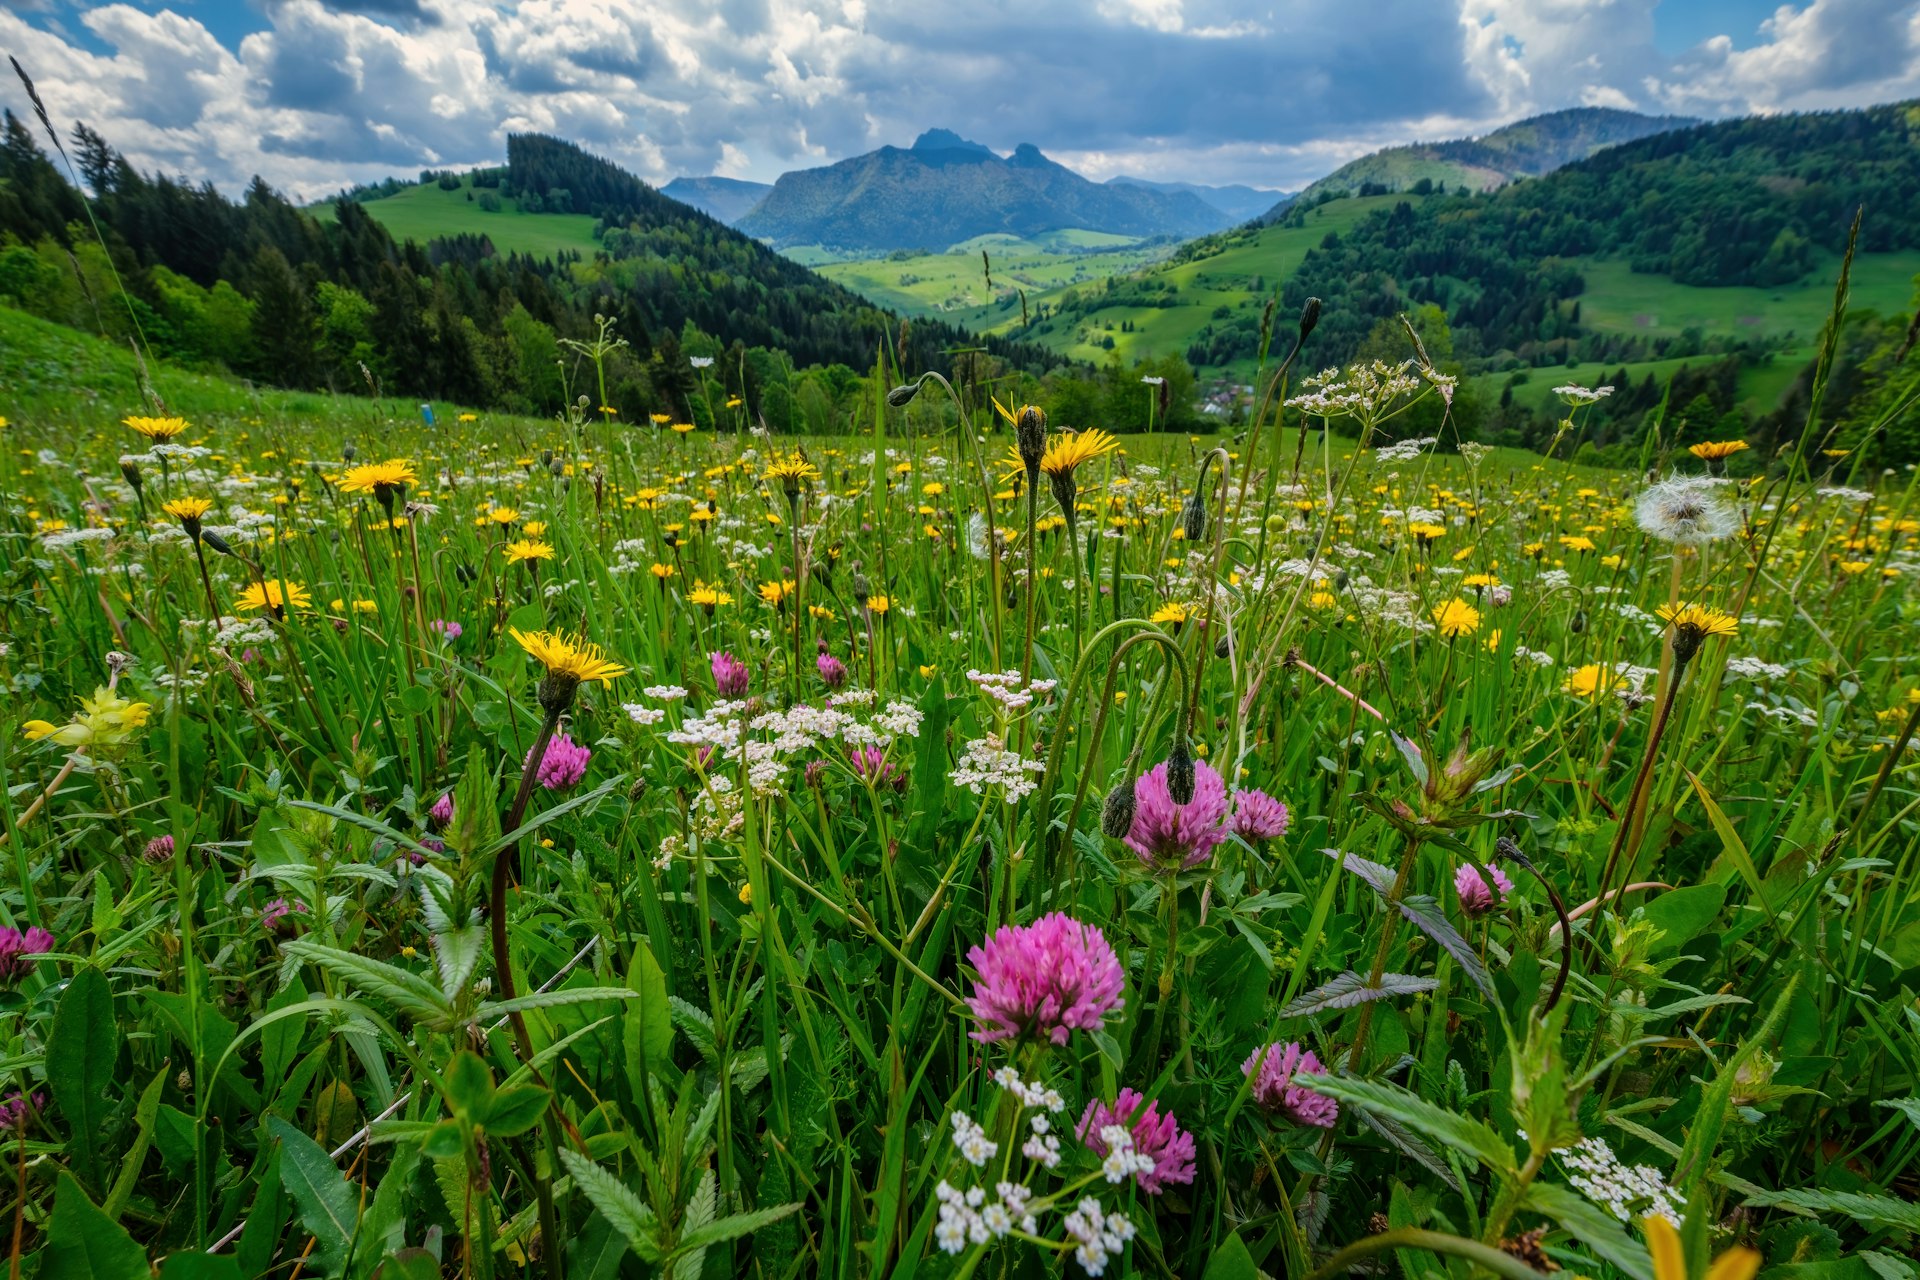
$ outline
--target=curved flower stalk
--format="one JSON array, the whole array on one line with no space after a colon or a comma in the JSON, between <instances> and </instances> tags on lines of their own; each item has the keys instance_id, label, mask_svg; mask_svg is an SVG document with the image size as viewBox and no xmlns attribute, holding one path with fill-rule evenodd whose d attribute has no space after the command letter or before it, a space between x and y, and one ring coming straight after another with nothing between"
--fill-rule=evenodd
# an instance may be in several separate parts
<instances>
[{"instance_id":1,"label":"curved flower stalk","mask_svg":"<svg viewBox=\"0 0 1920 1280\"><path fill-rule=\"evenodd\" d=\"M1184 709L1190 682L1186 659L1175 640L1146 619L1127 618L1109 624L1091 638L1078 659L1057 712L1053 736L1035 810L1043 862L1052 843L1051 804L1065 748L1064 726L1071 723L1071 717L1086 684L1093 656L1108 638L1132 627L1139 631L1118 644L1108 661L1103 694L1097 708L1089 742L1089 755L1082 771L1067 825L1068 842L1063 881L1070 878L1075 857L1070 837L1091 778L1092 751L1100 741L1123 657L1138 643L1159 644L1181 685L1178 705ZM1140 754L1137 746L1126 765L1129 779ZM1184 738L1184 722L1179 730Z\"/></svg>"}]
</instances>

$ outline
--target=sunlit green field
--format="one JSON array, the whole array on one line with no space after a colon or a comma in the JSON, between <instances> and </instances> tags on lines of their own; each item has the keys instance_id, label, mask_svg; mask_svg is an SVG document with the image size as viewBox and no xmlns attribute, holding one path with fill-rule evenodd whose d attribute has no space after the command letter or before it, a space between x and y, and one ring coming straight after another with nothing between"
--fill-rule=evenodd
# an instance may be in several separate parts
<instances>
[{"instance_id":1,"label":"sunlit green field","mask_svg":"<svg viewBox=\"0 0 1920 1280\"><path fill-rule=\"evenodd\" d=\"M386 198L364 202L365 210L398 240L413 240L423 245L437 238L468 234L488 236L500 254L518 253L547 258L563 251L574 251L590 258L599 246L592 234L596 219L584 214L521 213L517 199L473 186L471 174L462 176L460 188L446 191L436 183L417 184ZM482 194L491 194L502 207L490 212L479 204Z\"/></svg>"}]
</instances>

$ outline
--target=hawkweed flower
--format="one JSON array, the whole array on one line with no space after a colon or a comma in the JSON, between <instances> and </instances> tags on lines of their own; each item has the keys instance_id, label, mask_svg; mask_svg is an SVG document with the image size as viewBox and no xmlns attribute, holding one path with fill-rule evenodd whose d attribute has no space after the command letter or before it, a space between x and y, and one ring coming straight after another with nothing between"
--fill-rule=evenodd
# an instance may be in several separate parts
<instances>
[{"instance_id":1,"label":"hawkweed flower","mask_svg":"<svg viewBox=\"0 0 1920 1280\"><path fill-rule=\"evenodd\" d=\"M1707 606L1688 604L1683 606L1663 605L1656 610L1656 614L1671 625L1673 653L1676 666L1683 669L1693 658L1708 636L1730 637L1737 632L1737 619Z\"/></svg>"},{"instance_id":2,"label":"hawkweed flower","mask_svg":"<svg viewBox=\"0 0 1920 1280\"><path fill-rule=\"evenodd\" d=\"M969 950L967 959L977 973L969 1006L982 1025L970 1035L982 1043L1030 1038L1064 1046L1073 1030L1098 1030L1107 1015L1123 1008L1123 974L1117 957L1100 930L1057 911L1024 926L1006 925Z\"/></svg>"},{"instance_id":3,"label":"hawkweed flower","mask_svg":"<svg viewBox=\"0 0 1920 1280\"><path fill-rule=\"evenodd\" d=\"M802 487L821 476L818 468L803 455L798 453L785 457L777 458L768 465L761 478L766 481L777 481L790 504L797 502Z\"/></svg>"},{"instance_id":4,"label":"hawkweed flower","mask_svg":"<svg viewBox=\"0 0 1920 1280\"><path fill-rule=\"evenodd\" d=\"M717 693L721 698L733 699L745 696L750 687L750 674L745 664L728 651L715 651L710 656L710 665Z\"/></svg>"},{"instance_id":5,"label":"hawkweed flower","mask_svg":"<svg viewBox=\"0 0 1920 1280\"><path fill-rule=\"evenodd\" d=\"M340 491L347 493L371 493L382 506L391 520L396 498L418 480L412 463L403 459L390 459L383 462L354 466L344 473L339 483Z\"/></svg>"},{"instance_id":6,"label":"hawkweed flower","mask_svg":"<svg viewBox=\"0 0 1920 1280\"><path fill-rule=\"evenodd\" d=\"M1681 547L1698 547L1729 536L1739 528L1739 515L1720 498L1720 484L1706 478L1677 476L1644 489L1637 501L1635 511L1637 525L1648 535Z\"/></svg>"},{"instance_id":7,"label":"hawkweed flower","mask_svg":"<svg viewBox=\"0 0 1920 1280\"><path fill-rule=\"evenodd\" d=\"M1432 611L1431 616L1438 630L1448 640L1471 634L1478 630L1481 620L1479 611L1463 600L1456 598L1436 606Z\"/></svg>"},{"instance_id":8,"label":"hawkweed flower","mask_svg":"<svg viewBox=\"0 0 1920 1280\"><path fill-rule=\"evenodd\" d=\"M212 511L214 504L208 499L197 497L186 497L167 501L162 507L163 511L180 521L183 530L190 539L198 543L201 537L204 517Z\"/></svg>"},{"instance_id":9,"label":"hawkweed flower","mask_svg":"<svg viewBox=\"0 0 1920 1280\"><path fill-rule=\"evenodd\" d=\"M189 426L186 420L176 417L131 416L123 419L124 425L150 441L161 442L170 440L182 434Z\"/></svg>"},{"instance_id":10,"label":"hawkweed flower","mask_svg":"<svg viewBox=\"0 0 1920 1280\"><path fill-rule=\"evenodd\" d=\"M1290 825L1290 814L1286 805L1258 789L1240 789L1233 792L1230 828L1233 833L1250 843L1279 839L1285 835Z\"/></svg>"},{"instance_id":11,"label":"hawkweed flower","mask_svg":"<svg viewBox=\"0 0 1920 1280\"><path fill-rule=\"evenodd\" d=\"M1204 761L1193 763L1189 757L1190 785L1186 804L1176 800L1170 780L1172 761L1164 762L1139 778L1134 788L1134 813L1124 841L1145 864L1161 868L1190 869L1206 861L1229 832L1225 825L1229 804L1224 782L1218 772Z\"/></svg>"},{"instance_id":12,"label":"hawkweed flower","mask_svg":"<svg viewBox=\"0 0 1920 1280\"><path fill-rule=\"evenodd\" d=\"M1250 1079L1252 1098L1261 1109L1298 1125L1325 1128L1332 1128L1339 1116L1336 1100L1293 1082L1299 1075L1326 1075L1326 1068L1312 1051L1304 1050L1297 1042L1284 1044L1276 1042L1255 1050L1242 1065L1243 1075Z\"/></svg>"},{"instance_id":13,"label":"hawkweed flower","mask_svg":"<svg viewBox=\"0 0 1920 1280\"><path fill-rule=\"evenodd\" d=\"M303 585L282 580L263 580L249 584L239 595L235 607L242 612L268 610L276 617L282 617L287 608L307 608L311 606L311 596ZM209 534L209 546L213 542Z\"/></svg>"},{"instance_id":14,"label":"hawkweed flower","mask_svg":"<svg viewBox=\"0 0 1920 1280\"><path fill-rule=\"evenodd\" d=\"M1077 524L1077 493L1076 470L1081 465L1110 453L1118 447L1118 441L1104 430L1094 428L1083 431L1065 433L1055 437L1047 444L1039 463L1039 469L1048 476L1054 497L1070 527Z\"/></svg>"},{"instance_id":15,"label":"hawkweed flower","mask_svg":"<svg viewBox=\"0 0 1920 1280\"><path fill-rule=\"evenodd\" d=\"M523 538L507 544L503 550L508 564L515 564L532 561L546 561L554 559L556 553L552 545L543 541L527 538Z\"/></svg>"},{"instance_id":16,"label":"hawkweed flower","mask_svg":"<svg viewBox=\"0 0 1920 1280\"><path fill-rule=\"evenodd\" d=\"M537 767L537 779L540 785L550 791L564 790L576 785L584 778L592 753L589 747L574 742L568 735L561 733L552 736ZM534 769L533 752L530 748L524 762L524 768Z\"/></svg>"},{"instance_id":17,"label":"hawkweed flower","mask_svg":"<svg viewBox=\"0 0 1920 1280\"><path fill-rule=\"evenodd\" d=\"M1463 911L1471 918L1478 918L1504 905L1515 886L1510 878L1497 866L1488 867L1493 879L1492 888L1488 885L1479 867L1466 863L1457 869L1454 879L1455 888Z\"/></svg>"},{"instance_id":18,"label":"hawkweed flower","mask_svg":"<svg viewBox=\"0 0 1920 1280\"><path fill-rule=\"evenodd\" d=\"M1169 1183L1191 1184L1195 1173L1195 1144L1192 1135L1180 1129L1172 1111L1161 1112L1157 1102L1145 1102L1143 1095L1130 1088L1121 1089L1112 1105L1097 1100L1089 1103L1075 1132L1085 1145L1104 1160L1111 1152L1108 1131L1116 1127L1131 1135L1132 1149L1145 1162L1135 1162L1130 1174L1139 1188L1151 1195L1160 1195Z\"/></svg>"},{"instance_id":19,"label":"hawkweed flower","mask_svg":"<svg viewBox=\"0 0 1920 1280\"><path fill-rule=\"evenodd\" d=\"M607 658L599 646L586 642L582 638L546 631L523 632L510 627L510 635L523 649L547 669L539 691L540 706L554 717L570 706L580 683L596 681L606 685L629 670Z\"/></svg>"},{"instance_id":20,"label":"hawkweed flower","mask_svg":"<svg viewBox=\"0 0 1920 1280\"><path fill-rule=\"evenodd\" d=\"M54 936L45 929L35 926L23 931L15 927L0 928L0 984L11 986L33 969L32 958L54 950L56 943Z\"/></svg>"}]
</instances>

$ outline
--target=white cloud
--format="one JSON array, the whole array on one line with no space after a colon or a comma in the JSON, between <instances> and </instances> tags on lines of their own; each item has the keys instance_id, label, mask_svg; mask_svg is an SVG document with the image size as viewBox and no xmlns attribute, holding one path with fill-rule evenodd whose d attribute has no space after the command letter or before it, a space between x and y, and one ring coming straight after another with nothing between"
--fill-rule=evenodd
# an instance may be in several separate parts
<instances>
[{"instance_id":1,"label":"white cloud","mask_svg":"<svg viewBox=\"0 0 1920 1280\"><path fill-rule=\"evenodd\" d=\"M227 48L178 0L179 10L107 3L80 14L91 39L73 39L54 10L35 10L0 6L0 46L22 58L62 126L83 118L144 167L187 173L238 190L254 173L304 199L392 173L499 160L509 131L536 130L568 136L654 180L711 172L764 179L946 126L1004 150L1026 140L1089 172L1294 187L1379 144L1477 133L1524 114L1582 104L1714 114L1865 103L1919 93L1915 0L1813 0L1781 7L1763 27L1668 58L1653 44L1653 0L1304 0L668 0L255 0L262 28ZM24 95L9 82L0 102L23 111Z\"/></svg>"}]
</instances>

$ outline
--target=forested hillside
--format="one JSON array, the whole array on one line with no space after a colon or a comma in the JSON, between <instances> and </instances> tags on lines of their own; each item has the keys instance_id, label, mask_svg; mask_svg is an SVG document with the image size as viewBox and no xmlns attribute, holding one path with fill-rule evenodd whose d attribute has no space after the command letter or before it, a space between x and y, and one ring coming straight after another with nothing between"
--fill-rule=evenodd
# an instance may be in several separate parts
<instances>
[{"instance_id":1,"label":"forested hillside","mask_svg":"<svg viewBox=\"0 0 1920 1280\"><path fill-rule=\"evenodd\" d=\"M945 352L982 342L947 324L898 318L563 141L535 136L513 137L506 168L484 172L525 207L593 215L600 249L539 258L501 253L483 236L400 243L352 199L343 200L330 221L316 218L258 180L237 202L210 186L136 171L104 138L81 125L69 149L90 201L54 165L27 123L8 114L0 147L0 298L45 317L119 338L138 336L157 354L287 387L365 388L543 413L555 411L568 394L560 341L589 337L596 313L610 316L628 346L612 353L610 399L631 409L696 415L683 342L730 354L715 372L756 411L763 384L744 369L843 364L864 369L890 344L909 368L950 364ZM1061 362L1040 348L994 339L983 344L1014 365L1039 370Z\"/></svg>"}]
</instances>

